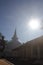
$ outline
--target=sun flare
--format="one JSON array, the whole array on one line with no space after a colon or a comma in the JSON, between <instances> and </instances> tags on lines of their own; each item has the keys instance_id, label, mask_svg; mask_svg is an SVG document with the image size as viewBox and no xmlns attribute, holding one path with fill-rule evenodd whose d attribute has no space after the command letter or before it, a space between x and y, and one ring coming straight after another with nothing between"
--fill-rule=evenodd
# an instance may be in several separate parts
<instances>
[{"instance_id":1,"label":"sun flare","mask_svg":"<svg viewBox=\"0 0 43 65\"><path fill-rule=\"evenodd\" d=\"M29 23L28 24L29 28L33 29L34 30L38 29L40 26L39 20L37 19L30 19Z\"/></svg>"}]
</instances>

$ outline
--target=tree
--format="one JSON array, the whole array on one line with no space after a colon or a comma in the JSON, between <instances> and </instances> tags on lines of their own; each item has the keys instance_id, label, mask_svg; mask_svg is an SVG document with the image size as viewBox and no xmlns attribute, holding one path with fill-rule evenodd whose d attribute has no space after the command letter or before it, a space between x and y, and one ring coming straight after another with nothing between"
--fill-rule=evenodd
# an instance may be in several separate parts
<instances>
[{"instance_id":1,"label":"tree","mask_svg":"<svg viewBox=\"0 0 43 65\"><path fill-rule=\"evenodd\" d=\"M0 33L0 52L3 52L5 48L5 44L4 35L3 37L2 33Z\"/></svg>"}]
</instances>

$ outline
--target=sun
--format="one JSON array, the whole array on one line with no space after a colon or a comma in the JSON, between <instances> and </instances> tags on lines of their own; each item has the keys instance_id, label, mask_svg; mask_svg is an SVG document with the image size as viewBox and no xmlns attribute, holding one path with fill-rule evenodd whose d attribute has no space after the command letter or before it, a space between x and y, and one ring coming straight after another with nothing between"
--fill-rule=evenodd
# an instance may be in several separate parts
<instances>
[{"instance_id":1,"label":"sun","mask_svg":"<svg viewBox=\"0 0 43 65\"><path fill-rule=\"evenodd\" d=\"M39 20L37 19L32 18L32 20L31 18L28 24L29 28L33 29L34 30L38 29L40 25L39 22Z\"/></svg>"}]
</instances>

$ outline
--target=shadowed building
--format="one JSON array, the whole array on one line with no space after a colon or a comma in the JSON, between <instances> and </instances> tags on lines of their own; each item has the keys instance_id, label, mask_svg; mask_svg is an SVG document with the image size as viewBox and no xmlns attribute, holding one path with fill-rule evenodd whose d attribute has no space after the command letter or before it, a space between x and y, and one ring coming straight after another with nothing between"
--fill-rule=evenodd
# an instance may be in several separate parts
<instances>
[{"instance_id":1,"label":"shadowed building","mask_svg":"<svg viewBox=\"0 0 43 65\"><path fill-rule=\"evenodd\" d=\"M12 50L12 53L14 57L18 57L22 59L38 59L43 58L43 36L41 36L33 40L29 41L24 44L20 46L15 49Z\"/></svg>"}]
</instances>

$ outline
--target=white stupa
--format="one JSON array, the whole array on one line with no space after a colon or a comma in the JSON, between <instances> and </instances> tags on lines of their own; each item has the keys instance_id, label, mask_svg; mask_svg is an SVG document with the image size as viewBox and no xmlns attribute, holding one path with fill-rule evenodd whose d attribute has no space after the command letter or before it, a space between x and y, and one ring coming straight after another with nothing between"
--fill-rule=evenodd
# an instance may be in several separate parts
<instances>
[{"instance_id":1,"label":"white stupa","mask_svg":"<svg viewBox=\"0 0 43 65\"><path fill-rule=\"evenodd\" d=\"M16 29L15 29L15 32L12 38L12 43L13 45L12 45L13 48L15 47L15 48L21 45L21 43L18 38L16 33ZM13 46L15 46L13 47Z\"/></svg>"},{"instance_id":2,"label":"white stupa","mask_svg":"<svg viewBox=\"0 0 43 65\"><path fill-rule=\"evenodd\" d=\"M8 43L7 48L10 50L14 49L21 45L21 43L18 38L16 33L16 29L15 28L15 32L13 36L11 41Z\"/></svg>"}]
</instances>

